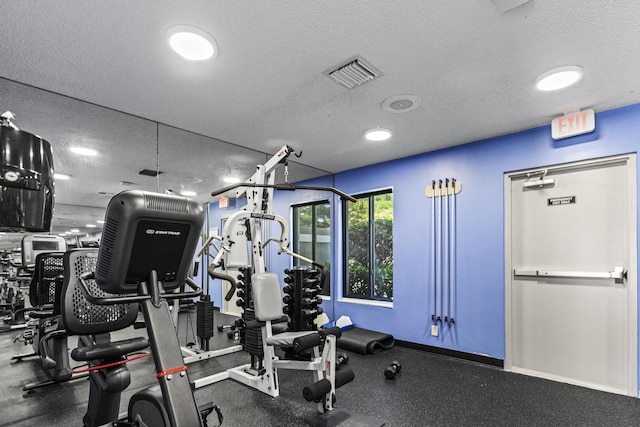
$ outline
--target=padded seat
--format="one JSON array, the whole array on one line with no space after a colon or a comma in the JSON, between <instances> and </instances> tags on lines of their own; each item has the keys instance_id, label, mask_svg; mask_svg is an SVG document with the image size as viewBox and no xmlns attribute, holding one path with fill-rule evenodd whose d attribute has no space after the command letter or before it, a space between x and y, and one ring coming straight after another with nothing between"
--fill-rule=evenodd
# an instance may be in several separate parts
<instances>
[{"instance_id":1,"label":"padded seat","mask_svg":"<svg viewBox=\"0 0 640 427\"><path fill-rule=\"evenodd\" d=\"M266 342L269 345L287 347L293 347L296 339L299 339L304 337L313 335L314 336L319 334L315 331L300 331L298 332L283 332L272 336L267 339Z\"/></svg>"}]
</instances>

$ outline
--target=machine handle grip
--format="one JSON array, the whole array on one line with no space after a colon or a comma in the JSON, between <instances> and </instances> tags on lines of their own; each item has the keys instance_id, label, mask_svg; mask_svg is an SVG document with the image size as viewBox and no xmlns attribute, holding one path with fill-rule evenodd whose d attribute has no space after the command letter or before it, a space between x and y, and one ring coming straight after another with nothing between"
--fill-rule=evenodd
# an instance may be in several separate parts
<instances>
[{"instance_id":1,"label":"machine handle grip","mask_svg":"<svg viewBox=\"0 0 640 427\"><path fill-rule=\"evenodd\" d=\"M237 286L235 279L231 276L226 274L220 273L215 271L215 265L211 264L208 268L208 272L209 276L213 279L217 279L226 280L231 283L231 287L225 296L225 301L230 301L235 293Z\"/></svg>"}]
</instances>

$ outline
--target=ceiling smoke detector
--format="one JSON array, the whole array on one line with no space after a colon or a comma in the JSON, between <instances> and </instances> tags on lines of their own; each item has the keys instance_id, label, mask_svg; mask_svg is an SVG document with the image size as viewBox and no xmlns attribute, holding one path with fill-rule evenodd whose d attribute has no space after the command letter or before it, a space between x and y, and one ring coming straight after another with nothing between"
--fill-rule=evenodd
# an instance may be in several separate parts
<instances>
[{"instance_id":1,"label":"ceiling smoke detector","mask_svg":"<svg viewBox=\"0 0 640 427\"><path fill-rule=\"evenodd\" d=\"M398 95L392 96L384 100L381 105L382 110L389 113L404 113L415 110L420 107L422 103L421 99L417 96L409 94Z\"/></svg>"},{"instance_id":2,"label":"ceiling smoke detector","mask_svg":"<svg viewBox=\"0 0 640 427\"><path fill-rule=\"evenodd\" d=\"M383 75L383 73L363 58L359 56L355 56L331 68L323 73L339 84L349 89L352 89Z\"/></svg>"}]
</instances>

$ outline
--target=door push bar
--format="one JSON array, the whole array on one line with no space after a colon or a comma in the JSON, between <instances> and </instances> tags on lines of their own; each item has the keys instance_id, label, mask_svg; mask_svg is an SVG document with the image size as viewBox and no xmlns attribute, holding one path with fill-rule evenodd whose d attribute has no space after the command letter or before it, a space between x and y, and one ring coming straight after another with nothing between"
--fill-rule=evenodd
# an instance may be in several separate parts
<instances>
[{"instance_id":1,"label":"door push bar","mask_svg":"<svg viewBox=\"0 0 640 427\"><path fill-rule=\"evenodd\" d=\"M573 271L556 271L534 270L522 270L514 269L514 276L519 277L544 277L567 278L607 279L613 279L618 283L627 278L627 273L623 266L615 266L614 271L608 272L595 272Z\"/></svg>"}]
</instances>

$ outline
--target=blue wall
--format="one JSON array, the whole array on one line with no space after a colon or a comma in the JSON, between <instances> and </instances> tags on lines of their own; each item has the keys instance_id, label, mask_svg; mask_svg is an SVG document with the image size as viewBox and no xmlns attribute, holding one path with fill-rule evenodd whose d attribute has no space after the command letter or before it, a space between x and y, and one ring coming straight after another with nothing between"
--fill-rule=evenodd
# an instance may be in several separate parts
<instances>
[{"instance_id":1,"label":"blue wall","mask_svg":"<svg viewBox=\"0 0 640 427\"><path fill-rule=\"evenodd\" d=\"M438 151L352 170L314 180L308 183L333 186L347 193L358 193L392 186L394 195L394 299L392 308L371 306L341 301L342 285L341 270L340 204L336 197L319 192L276 192L274 207L276 213L290 219L290 204L331 198L333 205L333 222L332 299L322 304L332 319L347 314L358 326L393 334L396 339L505 359L504 254L504 172L634 152L640 147L640 104L596 114L596 132L562 141L553 141L547 126ZM462 183L462 191L457 198L457 301L455 326L441 326L439 337L430 336L430 311L429 278L431 201L424 196L424 189L432 179L452 178ZM270 256L270 270L280 274L291 265L290 259L271 251ZM214 208L212 212L212 224L219 224L219 219L230 214ZM221 296L213 295L217 304Z\"/></svg>"}]
</instances>

